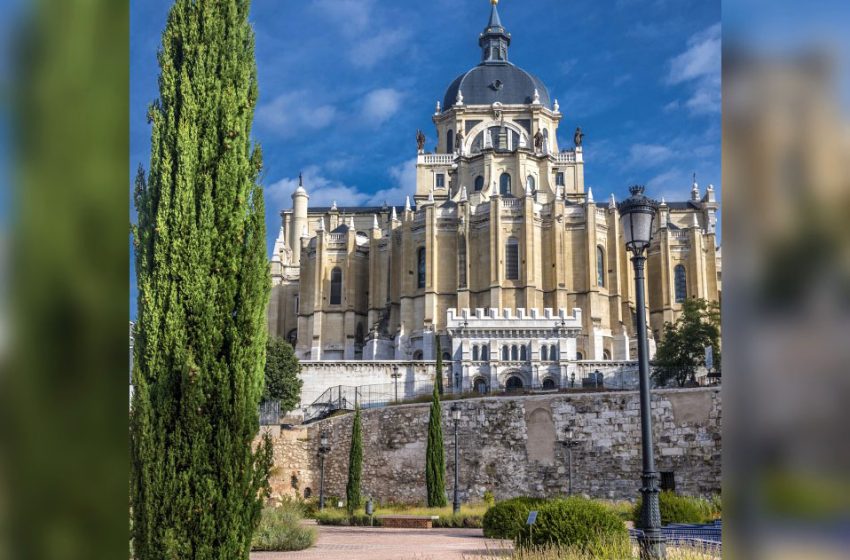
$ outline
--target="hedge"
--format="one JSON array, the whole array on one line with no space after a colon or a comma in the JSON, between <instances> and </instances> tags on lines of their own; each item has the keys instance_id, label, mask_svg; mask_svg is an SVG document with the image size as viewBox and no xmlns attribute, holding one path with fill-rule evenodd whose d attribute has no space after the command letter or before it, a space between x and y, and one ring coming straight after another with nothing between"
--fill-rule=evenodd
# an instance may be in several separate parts
<instances>
[{"instance_id":1,"label":"hedge","mask_svg":"<svg viewBox=\"0 0 850 560\"><path fill-rule=\"evenodd\" d=\"M498 503L487 510L483 517L482 522L485 538L514 539L519 532L524 528L529 512L544 503L544 499L531 497L516 497Z\"/></svg>"},{"instance_id":2,"label":"hedge","mask_svg":"<svg viewBox=\"0 0 850 560\"><path fill-rule=\"evenodd\" d=\"M613 545L621 545L628 542L629 536L624 522L608 508L598 502L581 497L551 500L539 506L536 523L530 527L524 525L514 540L517 546L564 546L583 551L591 555Z\"/></svg>"}]
</instances>

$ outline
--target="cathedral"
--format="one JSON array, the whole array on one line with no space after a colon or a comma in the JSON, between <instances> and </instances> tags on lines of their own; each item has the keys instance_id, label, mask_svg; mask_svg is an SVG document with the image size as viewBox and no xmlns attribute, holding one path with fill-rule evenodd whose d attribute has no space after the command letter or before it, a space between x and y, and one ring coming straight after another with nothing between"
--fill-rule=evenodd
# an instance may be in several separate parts
<instances>
[{"instance_id":1,"label":"cathedral","mask_svg":"<svg viewBox=\"0 0 850 560\"><path fill-rule=\"evenodd\" d=\"M512 63L508 54L512 38L501 21L494 1L488 23L478 37L481 62L452 81L432 115L438 141L434 153L425 150L425 134L417 132L416 188L403 206L357 207L310 207L310 184L300 184L292 194L292 208L281 211L282 225L270 260L273 286L269 312L269 331L290 341L303 364L332 362L342 369L368 363L432 361L440 354L453 373L453 389L486 391L525 386L565 387L571 366L585 362L626 362L636 359L634 338L636 320L632 266L625 248L614 197L596 199L584 181L585 155L581 129L576 127L571 147L559 146L557 133L564 115L541 79ZM647 267L647 304L652 348L663 331L664 322L675 320L686 297L720 300L720 255L716 237L716 216L719 206L711 184L702 193L695 180L686 201L661 201Z\"/></svg>"}]
</instances>

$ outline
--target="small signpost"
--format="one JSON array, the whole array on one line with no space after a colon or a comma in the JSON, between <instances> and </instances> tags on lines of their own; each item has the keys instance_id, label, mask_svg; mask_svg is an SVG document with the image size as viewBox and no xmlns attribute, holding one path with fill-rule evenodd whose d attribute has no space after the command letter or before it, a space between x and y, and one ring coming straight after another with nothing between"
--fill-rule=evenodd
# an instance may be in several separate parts
<instances>
[{"instance_id":1,"label":"small signpost","mask_svg":"<svg viewBox=\"0 0 850 560\"><path fill-rule=\"evenodd\" d=\"M529 527L529 544L531 544L533 532L533 526L536 521L538 512L536 511L530 511L527 519L526 523Z\"/></svg>"}]
</instances>

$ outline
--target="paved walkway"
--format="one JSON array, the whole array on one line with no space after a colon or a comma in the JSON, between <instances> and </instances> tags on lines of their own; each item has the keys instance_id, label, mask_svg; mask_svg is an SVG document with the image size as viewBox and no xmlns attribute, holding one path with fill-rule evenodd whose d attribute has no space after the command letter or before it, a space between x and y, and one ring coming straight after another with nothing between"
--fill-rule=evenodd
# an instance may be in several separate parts
<instances>
[{"instance_id":1,"label":"paved walkway","mask_svg":"<svg viewBox=\"0 0 850 560\"><path fill-rule=\"evenodd\" d=\"M294 560L298 559L349 560L432 560L474 558L495 558L507 556L510 549L510 542L483 538L482 529L390 529L382 528L317 526L319 533L316 545L307 550L296 552L255 552L250 555L251 560Z\"/></svg>"}]
</instances>

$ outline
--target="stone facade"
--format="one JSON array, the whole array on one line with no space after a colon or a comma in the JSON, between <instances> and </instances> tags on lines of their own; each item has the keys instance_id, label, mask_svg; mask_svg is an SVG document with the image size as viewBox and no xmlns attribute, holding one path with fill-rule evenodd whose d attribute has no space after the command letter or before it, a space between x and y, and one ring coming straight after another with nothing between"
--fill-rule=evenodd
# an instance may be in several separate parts
<instances>
[{"instance_id":1,"label":"stone facade","mask_svg":"<svg viewBox=\"0 0 850 560\"><path fill-rule=\"evenodd\" d=\"M488 489L499 499L520 495L554 495L568 491L566 451L562 443L565 428L572 425L578 445L573 449L573 491L598 498L635 499L641 474L639 396L635 391L518 397L495 397L457 401L462 411L459 432L461 462L460 487L464 500L479 500ZM695 496L721 492L721 402L719 388L654 390L652 405L657 468L661 472L673 472L677 491ZM383 501L422 503L425 499L424 470L429 404L418 404L363 411L364 466L362 487L364 495ZM325 462L325 490L327 496L345 496L352 414L280 432L275 439L275 470L272 479L276 497L296 494L291 482L298 480L297 494L319 495L318 435L327 429L332 449ZM451 497L453 480L453 425L449 415L450 402L443 405L443 425L447 470L447 490Z\"/></svg>"},{"instance_id":2,"label":"stone facade","mask_svg":"<svg viewBox=\"0 0 850 560\"><path fill-rule=\"evenodd\" d=\"M269 332L291 340L300 359L313 361L436 360L436 337L440 337L445 360L454 362L455 371L464 372L463 386L473 386L476 376L488 381L488 390L496 390L502 378L478 374L479 366L465 353L459 359L448 313L451 309L511 310L513 317L549 309L580 309L580 322L568 348L552 363L553 379L562 379L569 362L577 360L629 360L637 324L633 274L613 197L596 202L583 177L586 156L578 130L571 147L559 146L559 125L571 109L551 101L543 82L507 60L511 36L503 26L494 5L486 30L478 39L482 52L481 64L454 80L432 116L437 140L433 153L418 145L415 190L406 205L373 207L310 207L308 185L299 185L292 195L293 207L282 211L280 233L271 256L272 292L269 310ZM676 318L686 297L720 300L720 266L716 235L718 203L711 185L702 193L695 180L685 200L660 204L653 243L648 252L647 296L650 337L659 339L665 322ZM512 344L521 342L533 348L539 338L511 336ZM527 357L516 379L530 378L531 358Z\"/></svg>"}]
</instances>

